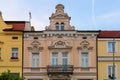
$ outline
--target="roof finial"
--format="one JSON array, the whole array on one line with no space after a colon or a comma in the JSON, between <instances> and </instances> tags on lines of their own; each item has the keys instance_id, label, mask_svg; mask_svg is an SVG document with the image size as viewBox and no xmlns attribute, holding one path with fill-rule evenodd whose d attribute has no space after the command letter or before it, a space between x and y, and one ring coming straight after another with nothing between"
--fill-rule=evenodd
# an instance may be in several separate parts
<instances>
[{"instance_id":1,"label":"roof finial","mask_svg":"<svg viewBox=\"0 0 120 80\"><path fill-rule=\"evenodd\" d=\"M58 14L64 13L64 5L60 4L56 5L56 13L60 13Z\"/></svg>"}]
</instances>

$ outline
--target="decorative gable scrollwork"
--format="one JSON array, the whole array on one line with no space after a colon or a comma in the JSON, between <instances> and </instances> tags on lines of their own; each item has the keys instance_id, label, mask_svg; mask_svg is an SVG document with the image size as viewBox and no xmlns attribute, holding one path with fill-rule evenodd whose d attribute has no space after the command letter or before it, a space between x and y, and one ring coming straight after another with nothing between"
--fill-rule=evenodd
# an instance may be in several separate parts
<instances>
[{"instance_id":1,"label":"decorative gable scrollwork","mask_svg":"<svg viewBox=\"0 0 120 80\"><path fill-rule=\"evenodd\" d=\"M52 49L71 49L73 47L71 46L66 42L62 41L58 41L53 43L47 48Z\"/></svg>"},{"instance_id":2,"label":"decorative gable scrollwork","mask_svg":"<svg viewBox=\"0 0 120 80\"><path fill-rule=\"evenodd\" d=\"M93 47L91 47L89 42L85 40L81 42L79 47L77 48L83 52L93 51L91 50L93 50Z\"/></svg>"},{"instance_id":3,"label":"decorative gable scrollwork","mask_svg":"<svg viewBox=\"0 0 120 80\"><path fill-rule=\"evenodd\" d=\"M28 47L28 50L33 53L39 53L41 49L42 51L43 47L41 47L41 44L37 41L33 41L31 44L31 47Z\"/></svg>"}]
</instances>

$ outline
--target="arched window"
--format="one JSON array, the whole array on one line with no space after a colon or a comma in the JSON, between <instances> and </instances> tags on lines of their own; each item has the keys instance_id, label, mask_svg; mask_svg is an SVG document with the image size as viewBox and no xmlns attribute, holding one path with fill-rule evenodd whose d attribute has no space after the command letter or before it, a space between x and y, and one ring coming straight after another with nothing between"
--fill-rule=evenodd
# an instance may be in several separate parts
<instances>
[{"instance_id":1,"label":"arched window","mask_svg":"<svg viewBox=\"0 0 120 80\"><path fill-rule=\"evenodd\" d=\"M64 23L61 23L61 30L64 30Z\"/></svg>"},{"instance_id":2,"label":"arched window","mask_svg":"<svg viewBox=\"0 0 120 80\"><path fill-rule=\"evenodd\" d=\"M58 21L55 25L57 31L58 29L59 31L59 25Z\"/></svg>"}]
</instances>

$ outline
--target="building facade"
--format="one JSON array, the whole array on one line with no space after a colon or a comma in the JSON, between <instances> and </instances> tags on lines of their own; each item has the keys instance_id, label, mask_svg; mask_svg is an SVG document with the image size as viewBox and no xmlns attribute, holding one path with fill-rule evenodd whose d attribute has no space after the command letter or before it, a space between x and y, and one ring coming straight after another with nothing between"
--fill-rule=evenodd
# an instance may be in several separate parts
<instances>
[{"instance_id":1,"label":"building facade","mask_svg":"<svg viewBox=\"0 0 120 80\"><path fill-rule=\"evenodd\" d=\"M97 57L96 59L97 53L97 48L96 48L98 31L81 31L75 30L75 27L70 25L70 18L67 13L64 13L64 7L62 4L58 4L56 7L56 11L49 17L50 21L50 25L45 27L45 30L43 31L25 31L24 34L24 50L23 61L24 59L23 66L23 75L26 80L97 80Z\"/></svg>"},{"instance_id":2,"label":"building facade","mask_svg":"<svg viewBox=\"0 0 120 80\"><path fill-rule=\"evenodd\" d=\"M113 74L115 78L114 79L116 80L120 79L120 31L101 31L98 38L98 80L104 80L113 79L113 78Z\"/></svg>"},{"instance_id":3,"label":"building facade","mask_svg":"<svg viewBox=\"0 0 120 80\"><path fill-rule=\"evenodd\" d=\"M2 13L0 11L0 75L3 71L4 72L8 70L10 70L11 74L17 76L22 76L22 56L23 46L22 46L23 44L22 31L26 29L24 29L26 25L27 30L29 28L27 28L29 25L29 23L24 21L4 21L2 17Z\"/></svg>"}]
</instances>

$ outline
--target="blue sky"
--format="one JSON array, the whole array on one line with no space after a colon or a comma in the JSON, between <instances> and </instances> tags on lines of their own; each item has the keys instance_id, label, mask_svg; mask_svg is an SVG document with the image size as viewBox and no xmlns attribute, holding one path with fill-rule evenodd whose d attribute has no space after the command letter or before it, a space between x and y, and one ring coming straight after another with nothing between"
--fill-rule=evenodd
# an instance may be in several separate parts
<instances>
[{"instance_id":1,"label":"blue sky","mask_svg":"<svg viewBox=\"0 0 120 80\"><path fill-rule=\"evenodd\" d=\"M29 13L30 11L32 16L31 23L35 28L37 30L44 30L46 25L47 27L49 24L49 18L51 15L51 14L55 12L55 6L58 4L63 4L65 7L65 13L69 13L68 14L71 18L71 23L69 23L73 26L75 26L76 30L117 30L119 29L120 31L120 0L0 0L0 11L2 12L3 18L4 20L15 21L15 20L20 21L28 21L29 19Z\"/></svg>"}]
</instances>

